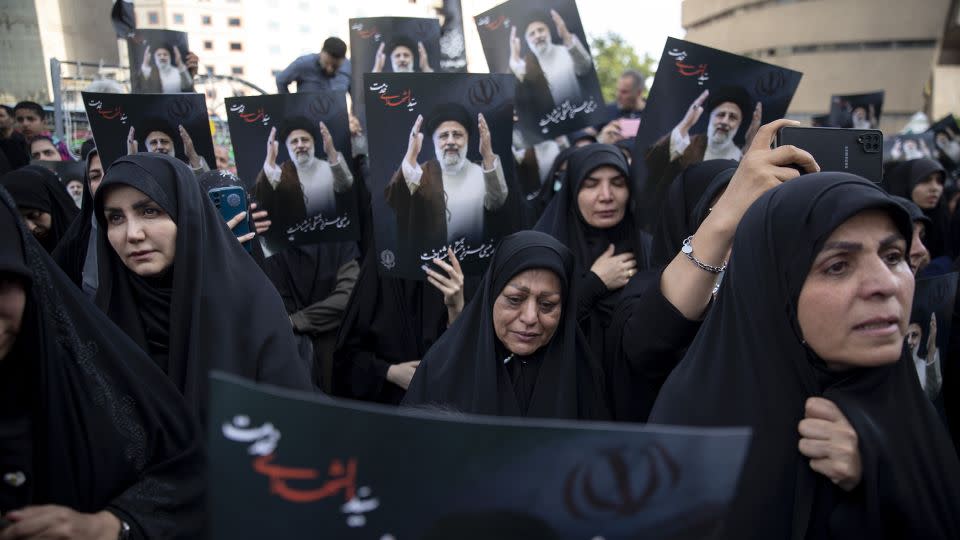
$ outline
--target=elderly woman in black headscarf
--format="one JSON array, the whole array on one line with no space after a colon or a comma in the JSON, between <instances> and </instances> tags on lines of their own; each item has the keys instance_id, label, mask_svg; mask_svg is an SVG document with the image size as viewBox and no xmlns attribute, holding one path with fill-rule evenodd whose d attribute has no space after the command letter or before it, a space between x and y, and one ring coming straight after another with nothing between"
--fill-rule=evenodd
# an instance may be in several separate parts
<instances>
[{"instance_id":1,"label":"elderly woman in black headscarf","mask_svg":"<svg viewBox=\"0 0 960 540\"><path fill-rule=\"evenodd\" d=\"M98 229L99 286L95 302L150 355L183 394L195 412L204 418L208 370L218 369L256 381L303 390L311 389L309 377L298 357L291 326L275 289L229 230L207 195L202 193L192 171L179 160L161 154L143 153L122 157L110 166L94 198Z\"/></svg>"},{"instance_id":2,"label":"elderly woman in black headscarf","mask_svg":"<svg viewBox=\"0 0 960 540\"><path fill-rule=\"evenodd\" d=\"M664 384L650 417L651 423L698 426L751 426L754 432L741 480L720 537L726 538L958 538L960 532L960 464L940 420L920 385L904 344L915 284L907 260L913 228L909 214L875 184L844 172L806 175L768 191L751 206L738 226L731 259L715 304L681 363Z\"/></svg>"},{"instance_id":3,"label":"elderly woman in black headscarf","mask_svg":"<svg viewBox=\"0 0 960 540\"><path fill-rule=\"evenodd\" d=\"M639 229L627 162L622 152L614 145L592 144L579 149L570 156L567 168L567 183L560 195L553 200L534 229L549 234L567 246L573 254L578 278L577 283L575 313L594 353L606 362L606 333L612 313L620 299L620 293L635 275L649 266L650 236Z\"/></svg>"},{"instance_id":4,"label":"elderly woman in black headscarf","mask_svg":"<svg viewBox=\"0 0 960 540\"><path fill-rule=\"evenodd\" d=\"M0 323L0 479L0 538L198 538L202 533L205 482L199 430L178 392L141 349L117 328L70 282L18 220L16 205L0 188Z\"/></svg>"},{"instance_id":5,"label":"elderly woman in black headscarf","mask_svg":"<svg viewBox=\"0 0 960 540\"><path fill-rule=\"evenodd\" d=\"M576 419L608 419L602 371L578 329L574 296L574 260L569 250L550 236L534 231L524 231L505 237L501 242L485 274L479 290L452 327L432 346L418 367L402 404L407 405L432 405L455 408L461 412L492 415Z\"/></svg>"},{"instance_id":6,"label":"elderly woman in black headscarf","mask_svg":"<svg viewBox=\"0 0 960 540\"><path fill-rule=\"evenodd\" d=\"M71 280L91 298L95 297L98 281L96 238L97 221L93 214L93 197L103 177L104 171L97 148L91 147L85 157L84 187L79 216L74 220L52 254L54 259Z\"/></svg>"},{"instance_id":7,"label":"elderly woman in black headscarf","mask_svg":"<svg viewBox=\"0 0 960 540\"><path fill-rule=\"evenodd\" d=\"M76 205L59 180L55 172L43 167L31 165L10 172L0 177L0 186L6 188L16 203L22 218L27 227L49 254L54 250L72 222L78 211Z\"/></svg>"},{"instance_id":8,"label":"elderly woman in black headscarf","mask_svg":"<svg viewBox=\"0 0 960 540\"><path fill-rule=\"evenodd\" d=\"M936 160L921 158L904 162L897 165L884 175L883 183L889 193L910 200L922 209L924 214L932 221L926 230L925 244L930 253L931 260L944 256L952 258L956 256L950 235L950 221L947 201L943 195L947 171Z\"/></svg>"}]
</instances>

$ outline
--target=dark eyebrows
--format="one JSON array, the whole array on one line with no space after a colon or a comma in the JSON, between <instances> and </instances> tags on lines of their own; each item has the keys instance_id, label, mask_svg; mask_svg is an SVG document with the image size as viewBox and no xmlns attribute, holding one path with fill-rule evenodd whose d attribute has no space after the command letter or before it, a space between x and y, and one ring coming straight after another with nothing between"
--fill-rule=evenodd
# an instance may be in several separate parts
<instances>
[{"instance_id":1,"label":"dark eyebrows","mask_svg":"<svg viewBox=\"0 0 960 540\"><path fill-rule=\"evenodd\" d=\"M617 173L619 174L609 178L609 181L614 181L618 179L625 179L625 175ZM598 178L594 176L587 176L587 180L592 180L599 183L602 179Z\"/></svg>"},{"instance_id":2,"label":"dark eyebrows","mask_svg":"<svg viewBox=\"0 0 960 540\"><path fill-rule=\"evenodd\" d=\"M857 242L839 241L827 242L821 250L821 253L830 250L835 250L851 252L856 252L861 251L864 247L862 243ZM904 237L899 232L890 235L879 242L880 249L886 248L900 241L905 241Z\"/></svg>"},{"instance_id":3,"label":"dark eyebrows","mask_svg":"<svg viewBox=\"0 0 960 540\"><path fill-rule=\"evenodd\" d=\"M156 203L153 200L148 197L142 199L131 205L132 209L136 210L140 210L149 206ZM104 213L107 214L115 212L123 212L122 208L118 208L106 206L104 208Z\"/></svg>"},{"instance_id":4,"label":"dark eyebrows","mask_svg":"<svg viewBox=\"0 0 960 540\"><path fill-rule=\"evenodd\" d=\"M508 284L507 286L511 287L522 293L530 295L531 291L529 287L514 285L516 284ZM539 297L556 296L562 295L559 291L544 291L540 293Z\"/></svg>"}]
</instances>

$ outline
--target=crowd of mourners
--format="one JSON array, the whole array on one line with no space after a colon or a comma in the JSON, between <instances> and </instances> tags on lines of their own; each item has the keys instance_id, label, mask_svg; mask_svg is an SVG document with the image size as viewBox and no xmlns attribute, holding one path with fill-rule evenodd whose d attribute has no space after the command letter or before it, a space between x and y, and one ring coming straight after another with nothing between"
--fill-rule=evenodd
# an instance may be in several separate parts
<instances>
[{"instance_id":1,"label":"crowd of mourners","mask_svg":"<svg viewBox=\"0 0 960 540\"><path fill-rule=\"evenodd\" d=\"M28 100L0 110L0 525L0 540L36 538L194 538L203 536L206 486L204 447L211 369L302 392L408 407L432 407L482 415L753 429L739 484L718 536L724 538L960 538L960 372L960 323L948 329L951 345L941 362L943 405L938 411L925 391L907 339L917 275L942 275L960 267L959 190L950 171L934 159L913 159L888 167L880 184L847 173L822 172L813 155L798 147L772 145L779 128L801 124L784 118L761 126L739 160L710 159L688 166L673 178L653 224L641 212L630 162L648 151L621 140L618 121L564 137L549 158L518 147L512 164L521 182L544 187L525 201L525 229L502 238L483 276L465 275L453 254L423 282L380 275L373 246L370 192L360 201L361 241L297 246L265 258L255 239L270 229L271 215L251 207L253 233L238 238L232 230L247 214L226 222L207 196L209 188L242 183L227 171L202 172L165 153L139 151L104 164L92 139L75 150L50 135L45 108ZM621 78L611 118L641 117L643 78L630 71ZM31 162L76 159L85 164L83 187L76 199L51 169ZM327 53L326 77L342 77L343 57ZM357 155L355 183L365 186L366 156Z\"/></svg>"}]
</instances>

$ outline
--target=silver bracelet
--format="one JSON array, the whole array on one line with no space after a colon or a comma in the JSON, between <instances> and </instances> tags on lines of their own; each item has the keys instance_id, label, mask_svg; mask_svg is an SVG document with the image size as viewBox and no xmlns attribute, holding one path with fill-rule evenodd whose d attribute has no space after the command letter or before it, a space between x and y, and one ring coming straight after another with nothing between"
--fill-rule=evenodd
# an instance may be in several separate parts
<instances>
[{"instance_id":1,"label":"silver bracelet","mask_svg":"<svg viewBox=\"0 0 960 540\"><path fill-rule=\"evenodd\" d=\"M707 264L697 259L693 254L693 250L692 241L693 237L692 235L684 239L681 251L685 254L687 258L703 270L715 274L719 274L724 272L727 267L726 263L719 267Z\"/></svg>"}]
</instances>

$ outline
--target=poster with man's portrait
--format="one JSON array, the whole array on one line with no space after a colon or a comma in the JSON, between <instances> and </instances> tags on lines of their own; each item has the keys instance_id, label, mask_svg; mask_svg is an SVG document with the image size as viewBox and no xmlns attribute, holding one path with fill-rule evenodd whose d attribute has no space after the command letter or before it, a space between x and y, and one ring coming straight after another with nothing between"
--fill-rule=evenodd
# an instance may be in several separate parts
<instances>
[{"instance_id":1,"label":"poster with man's portrait","mask_svg":"<svg viewBox=\"0 0 960 540\"><path fill-rule=\"evenodd\" d=\"M830 116L830 126L835 127L861 129L878 129L879 127L884 97L884 91L878 91L869 93L845 95L833 95L831 99Z\"/></svg>"},{"instance_id":2,"label":"poster with man's portrait","mask_svg":"<svg viewBox=\"0 0 960 540\"><path fill-rule=\"evenodd\" d=\"M724 51L673 38L667 38L636 139L636 154L632 162L635 188L648 226L656 222L667 189L676 176L688 167L705 160L718 159L739 160L759 127L784 116L802 77L802 73Z\"/></svg>"},{"instance_id":3,"label":"poster with man's portrait","mask_svg":"<svg viewBox=\"0 0 960 540\"><path fill-rule=\"evenodd\" d=\"M210 127L204 96L200 94L122 94L82 92L83 101L100 157L105 169L118 158L128 154L140 152L156 152L174 156L185 162L198 174L214 168L216 164Z\"/></svg>"},{"instance_id":4,"label":"poster with man's portrait","mask_svg":"<svg viewBox=\"0 0 960 540\"><path fill-rule=\"evenodd\" d=\"M960 126L953 115L949 115L940 119L931 126L928 131L933 134L934 141L939 160L947 170L952 172L955 178L960 167Z\"/></svg>"},{"instance_id":5,"label":"poster with man's portrait","mask_svg":"<svg viewBox=\"0 0 960 540\"><path fill-rule=\"evenodd\" d=\"M949 358L948 350L957 290L957 272L919 279L916 282L914 298L910 321L905 338L910 357L924 392L942 415L944 414L944 390L958 387L959 381L948 377L958 377L960 366L945 366Z\"/></svg>"},{"instance_id":6,"label":"poster with man's portrait","mask_svg":"<svg viewBox=\"0 0 960 540\"><path fill-rule=\"evenodd\" d=\"M524 0L510 0L474 17L490 72L512 75L517 82L516 97L518 124L524 143L529 146L605 121L605 104L589 47L576 4L574 0L547 0L535 3Z\"/></svg>"},{"instance_id":7,"label":"poster with man's portrait","mask_svg":"<svg viewBox=\"0 0 960 540\"><path fill-rule=\"evenodd\" d=\"M365 123L363 88L363 74L368 73L427 73L440 72L441 51L440 46L441 28L438 19L401 17L350 18L350 53L352 68L352 98L354 115Z\"/></svg>"},{"instance_id":8,"label":"poster with man's portrait","mask_svg":"<svg viewBox=\"0 0 960 540\"><path fill-rule=\"evenodd\" d=\"M60 161L38 160L31 160L30 164L40 166L52 171L56 174L60 182L79 208L81 204L84 187L84 180L86 163L83 161Z\"/></svg>"},{"instance_id":9,"label":"poster with man's portrait","mask_svg":"<svg viewBox=\"0 0 960 540\"><path fill-rule=\"evenodd\" d=\"M352 167L346 96L338 92L322 92L225 98L227 117L239 175L253 201L257 202L259 209L267 211L272 223L269 230L259 238L267 256L295 245L358 239L359 235L356 174Z\"/></svg>"},{"instance_id":10,"label":"poster with man's portrait","mask_svg":"<svg viewBox=\"0 0 960 540\"><path fill-rule=\"evenodd\" d=\"M138 29L135 34L127 39L130 70L131 92L148 94L159 93L172 94L170 93L194 92L193 79L187 68L187 56L189 52L188 40L185 32L161 29Z\"/></svg>"},{"instance_id":11,"label":"poster with man's portrait","mask_svg":"<svg viewBox=\"0 0 960 540\"><path fill-rule=\"evenodd\" d=\"M206 446L209 457L208 522L211 540L246 538L319 538L335 540L404 539L430 540L485 539L687 539L708 537L721 523L735 491L751 436L749 428L699 428L500 417L438 412L333 399L256 384L234 376L214 372L210 379L210 400Z\"/></svg>"},{"instance_id":12,"label":"poster with man's portrait","mask_svg":"<svg viewBox=\"0 0 960 540\"><path fill-rule=\"evenodd\" d=\"M521 196L515 182L511 148L514 81L510 76L498 74L383 74L365 74L364 81L370 157L370 187L378 267L384 274L409 279L426 279L424 265L429 266L434 258L447 259L448 247L453 249L465 273L481 274L489 262L499 238L518 229L521 224Z\"/></svg>"},{"instance_id":13,"label":"poster with man's portrait","mask_svg":"<svg viewBox=\"0 0 960 540\"><path fill-rule=\"evenodd\" d=\"M920 158L933 159L937 158L934 134L930 131L922 133L902 133L884 138L883 149L883 164L893 164Z\"/></svg>"}]
</instances>

